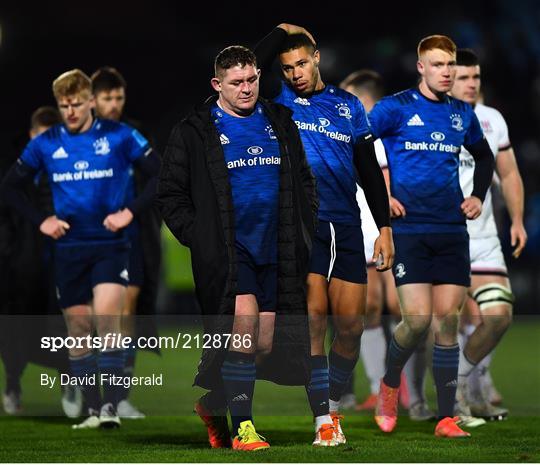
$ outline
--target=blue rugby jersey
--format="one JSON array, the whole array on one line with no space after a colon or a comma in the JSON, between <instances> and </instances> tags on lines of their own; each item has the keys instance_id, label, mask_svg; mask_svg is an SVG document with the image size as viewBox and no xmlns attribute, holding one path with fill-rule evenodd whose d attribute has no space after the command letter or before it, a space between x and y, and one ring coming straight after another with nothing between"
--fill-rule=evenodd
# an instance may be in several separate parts
<instances>
[{"instance_id":1,"label":"blue rugby jersey","mask_svg":"<svg viewBox=\"0 0 540 465\"><path fill-rule=\"evenodd\" d=\"M317 92L306 98L298 96L288 85L282 84L280 94L273 100L290 108L293 112L293 118L299 130L309 164L316 178L320 205L318 216L320 220L349 225L360 225L360 216L358 204L356 200L356 174L353 163L353 147L356 142L369 136L371 131L364 109L358 98L347 92L332 85L327 85L322 91Z\"/></svg>"},{"instance_id":2,"label":"blue rugby jersey","mask_svg":"<svg viewBox=\"0 0 540 465\"><path fill-rule=\"evenodd\" d=\"M114 233L106 229L102 224L106 216L125 207L128 187L130 178L129 171L131 164L150 150L147 140L136 130L124 124L108 120L95 119L90 129L82 133L70 133L63 124L57 125L29 142L20 158L22 162L37 171L42 170L47 174L53 197L54 210L57 217L68 222L70 229L58 242L66 244L124 240L125 232Z\"/></svg>"},{"instance_id":3,"label":"blue rugby jersey","mask_svg":"<svg viewBox=\"0 0 540 465\"><path fill-rule=\"evenodd\" d=\"M279 145L271 125L264 113L262 106L258 104L252 115L244 118L235 117L226 113L216 105L212 108L212 114L221 142L228 170L234 208L236 243L250 254L256 264L261 265L277 263L277 244L280 154Z\"/></svg>"},{"instance_id":4,"label":"blue rugby jersey","mask_svg":"<svg viewBox=\"0 0 540 465\"><path fill-rule=\"evenodd\" d=\"M462 145L471 145L483 138L482 129L472 107L468 104L449 96L439 102L431 100L422 95L418 89L414 88L384 98L378 102L368 116L374 136L382 139L386 151L390 173L391 194L405 206L406 217L391 220L395 233L448 233L466 230L466 222L460 206L464 198L459 184L459 155Z\"/></svg>"}]
</instances>

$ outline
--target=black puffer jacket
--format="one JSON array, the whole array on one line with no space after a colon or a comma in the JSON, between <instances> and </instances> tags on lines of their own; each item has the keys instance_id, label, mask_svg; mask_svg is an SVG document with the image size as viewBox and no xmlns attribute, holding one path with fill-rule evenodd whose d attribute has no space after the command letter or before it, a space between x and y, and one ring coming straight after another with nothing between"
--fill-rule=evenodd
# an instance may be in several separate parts
<instances>
[{"instance_id":1,"label":"black puffer jacket","mask_svg":"<svg viewBox=\"0 0 540 465\"><path fill-rule=\"evenodd\" d=\"M217 99L213 97L197 108L173 129L164 155L158 188L158 202L164 221L178 240L191 249L193 272L197 295L204 317L205 333L231 333L237 281L237 266L235 246L234 215L230 182L219 135L211 118L210 109ZM278 304L272 354L258 370L258 377L286 385L306 385L309 375L309 333L307 321L306 278L318 207L315 179L307 163L297 128L291 118L291 111L284 106L259 99L278 139L281 154L279 202L278 253ZM220 379L220 369L226 352L222 346L218 349L205 349L198 369L195 384L208 389L215 387Z\"/></svg>"}]
</instances>

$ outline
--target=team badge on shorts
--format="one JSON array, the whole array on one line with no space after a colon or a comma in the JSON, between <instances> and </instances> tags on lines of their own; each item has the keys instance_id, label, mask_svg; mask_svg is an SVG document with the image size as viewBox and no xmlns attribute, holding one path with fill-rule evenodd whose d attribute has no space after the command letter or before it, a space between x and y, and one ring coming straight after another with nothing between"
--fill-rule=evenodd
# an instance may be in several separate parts
<instances>
[{"instance_id":1,"label":"team badge on shorts","mask_svg":"<svg viewBox=\"0 0 540 465\"><path fill-rule=\"evenodd\" d=\"M395 266L395 276L398 278L402 278L404 277L406 273L404 264L402 263L400 263Z\"/></svg>"}]
</instances>

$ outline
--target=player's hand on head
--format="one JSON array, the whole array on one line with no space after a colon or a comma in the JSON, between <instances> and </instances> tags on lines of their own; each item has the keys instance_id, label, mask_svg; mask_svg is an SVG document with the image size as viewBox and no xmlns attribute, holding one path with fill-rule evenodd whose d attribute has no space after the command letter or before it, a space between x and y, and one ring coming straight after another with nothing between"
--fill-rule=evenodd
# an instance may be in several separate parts
<instances>
[{"instance_id":1,"label":"player's hand on head","mask_svg":"<svg viewBox=\"0 0 540 465\"><path fill-rule=\"evenodd\" d=\"M390 195L389 200L391 217L393 218L402 217L406 216L406 211L403 205L395 198L391 196Z\"/></svg>"},{"instance_id":2,"label":"player's hand on head","mask_svg":"<svg viewBox=\"0 0 540 465\"><path fill-rule=\"evenodd\" d=\"M389 269L393 266L395 252L391 227L384 227L381 228L379 237L375 240L374 248L373 261L376 265L377 271L385 271Z\"/></svg>"},{"instance_id":3,"label":"player's hand on head","mask_svg":"<svg viewBox=\"0 0 540 465\"><path fill-rule=\"evenodd\" d=\"M47 217L40 225L40 230L43 234L53 238L54 239L58 239L66 234L67 230L70 229L70 225L65 221L58 219L55 215Z\"/></svg>"},{"instance_id":4,"label":"player's hand on head","mask_svg":"<svg viewBox=\"0 0 540 465\"><path fill-rule=\"evenodd\" d=\"M461 205L462 212L468 220L473 220L479 217L482 212L482 202L479 198L474 196L470 196L465 199Z\"/></svg>"},{"instance_id":5,"label":"player's hand on head","mask_svg":"<svg viewBox=\"0 0 540 465\"><path fill-rule=\"evenodd\" d=\"M528 237L525 229L522 223L513 223L510 230L511 238L511 246L515 248L512 254L513 258L518 258L521 254L527 242Z\"/></svg>"},{"instance_id":6,"label":"player's hand on head","mask_svg":"<svg viewBox=\"0 0 540 465\"><path fill-rule=\"evenodd\" d=\"M117 212L108 215L103 222L104 227L108 230L112 232L117 232L121 229L129 225L133 219L133 213L129 209L125 208Z\"/></svg>"},{"instance_id":7,"label":"player's hand on head","mask_svg":"<svg viewBox=\"0 0 540 465\"><path fill-rule=\"evenodd\" d=\"M317 44L312 34L304 28L303 27L287 23L282 23L277 26L278 27L284 30L288 35L297 34L303 34L307 35L310 40L311 40L313 44Z\"/></svg>"}]
</instances>

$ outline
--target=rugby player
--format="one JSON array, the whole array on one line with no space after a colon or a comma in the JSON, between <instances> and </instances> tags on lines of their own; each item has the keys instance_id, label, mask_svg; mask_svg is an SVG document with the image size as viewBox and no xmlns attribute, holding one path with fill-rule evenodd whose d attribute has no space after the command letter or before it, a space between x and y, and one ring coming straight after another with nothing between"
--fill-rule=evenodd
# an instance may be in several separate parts
<instances>
[{"instance_id":1,"label":"rugby player","mask_svg":"<svg viewBox=\"0 0 540 465\"><path fill-rule=\"evenodd\" d=\"M398 393L402 368L432 325L434 330L433 373L437 392L438 420L434 434L439 437L465 437L470 435L458 426L454 411L459 355L458 334L458 315L470 283L470 265L466 219L478 219L493 173L493 156L471 106L447 95L455 79L456 46L449 37L434 34L421 40L417 48L417 69L421 78L419 86L382 99L374 107L369 116L374 136L383 139L389 164L391 194L404 207L406 214L392 222L395 233L396 257L393 269L402 311L402 320L395 330L388 350L387 369L381 382L375 417L376 423L383 432L393 432L397 422ZM459 152L464 145L476 160L471 195L464 199L459 184Z\"/></svg>"},{"instance_id":2,"label":"rugby player","mask_svg":"<svg viewBox=\"0 0 540 465\"><path fill-rule=\"evenodd\" d=\"M486 195L482 213L478 219L466 222L470 239L471 279L466 306L469 319L478 320L477 326L465 325L459 365L457 414L466 422L475 421L470 416L488 419L502 419L508 414L507 410L490 405L489 393L483 387L489 383L486 379L492 352L511 323L513 296L494 218L490 188ZM514 248L513 257L518 259L527 241L527 234L523 225L524 193L523 184L509 137L507 125L502 115L495 109L480 103L481 71L477 55L471 49L458 49L457 54L456 76L450 95L468 103L473 107L495 158L495 168L511 223L510 234L511 244ZM464 195L469 195L473 188L474 159L464 147L460 153L460 183Z\"/></svg>"},{"instance_id":3,"label":"rugby player","mask_svg":"<svg viewBox=\"0 0 540 465\"><path fill-rule=\"evenodd\" d=\"M229 344L204 350L194 383L210 391L195 404L195 410L207 427L210 445L214 448L231 447L236 450L255 451L269 448L269 442L255 430L252 408L256 375L262 375L264 361L277 354L272 372L265 379L292 384L304 383L308 377L308 337L305 282L309 250L314 233L317 207L315 181L307 163L298 132L287 108L259 98L259 71L254 53L243 46L230 46L221 51L215 59L215 73L210 83L217 94L198 107L173 129L165 153L158 191L158 199L164 220L177 239L190 248L195 283L207 333L219 335L221 331L234 334ZM225 411L229 407L234 437L232 443ZM286 344L281 345L280 328L288 324ZM303 325L290 325L291 317Z\"/></svg>"},{"instance_id":4,"label":"rugby player","mask_svg":"<svg viewBox=\"0 0 540 465\"><path fill-rule=\"evenodd\" d=\"M94 329L101 338L108 334L121 332L120 322L126 287L129 282L128 266L129 242L124 230L131 222L135 214L151 205L154 197L159 161L143 136L137 131L126 125L93 117L94 102L90 78L80 70L74 69L59 76L53 83L52 88L63 121L30 142L4 179L3 190L6 200L35 224L42 233L56 240L54 260L57 297L64 314L70 337L90 336ZM124 363L123 351L118 347L101 350L96 354L91 346L81 345L69 350L72 375L95 382L80 382L80 386L88 409L88 417L74 428L118 427L121 423L116 411L119 396L119 387L110 382L111 376L122 376ZM41 211L24 196L23 185L41 169L47 174L53 196L54 214L49 216ZM140 195L127 205L125 201L131 165L137 165L155 179ZM103 400L100 391L100 375L104 375Z\"/></svg>"},{"instance_id":5,"label":"rugby player","mask_svg":"<svg viewBox=\"0 0 540 465\"><path fill-rule=\"evenodd\" d=\"M320 202L318 231L315 239L308 278L308 309L310 325L312 376L306 390L315 421L315 446L335 446L347 442L341 426L342 417L339 413L340 400L358 359L366 305L367 275L359 208L356 199L356 181L358 176L380 234L375 240L371 261L378 260L377 271L383 271L391 267L394 254L387 193L381 170L378 165L371 132L363 106L356 97L322 80L319 67L321 56L311 35L302 27L284 23L278 26L258 44L255 51L264 76L269 73L274 58L279 57L283 81L274 84L267 78L265 95L290 108L301 135L309 163L315 174ZM331 312L336 334L327 358L324 345L328 316Z\"/></svg>"},{"instance_id":6,"label":"rugby player","mask_svg":"<svg viewBox=\"0 0 540 465\"><path fill-rule=\"evenodd\" d=\"M157 279L159 274L160 248L160 221L157 208L153 207L142 212L134 218L127 229L131 245L128 270L130 279L126 292L126 297L122 317L122 335L134 338L136 334L136 314L140 301L149 305L145 300L145 293L155 300L155 293L149 288L157 288ZM121 73L113 67L106 66L98 69L91 76L93 93L95 101L95 112L97 117L125 123L142 131L138 123L126 118L124 114L126 99L127 84ZM130 402L128 398L130 391L129 387L125 387L122 398L118 404L118 413L121 418L139 419L146 416ZM130 178L128 192L128 202L142 190L148 181L142 172L136 168L130 171ZM134 371L136 355L136 347L128 347L124 352L125 363L124 370L125 376L131 376ZM145 313L149 313L147 309L143 309ZM153 301L150 306L155 305Z\"/></svg>"}]
</instances>

